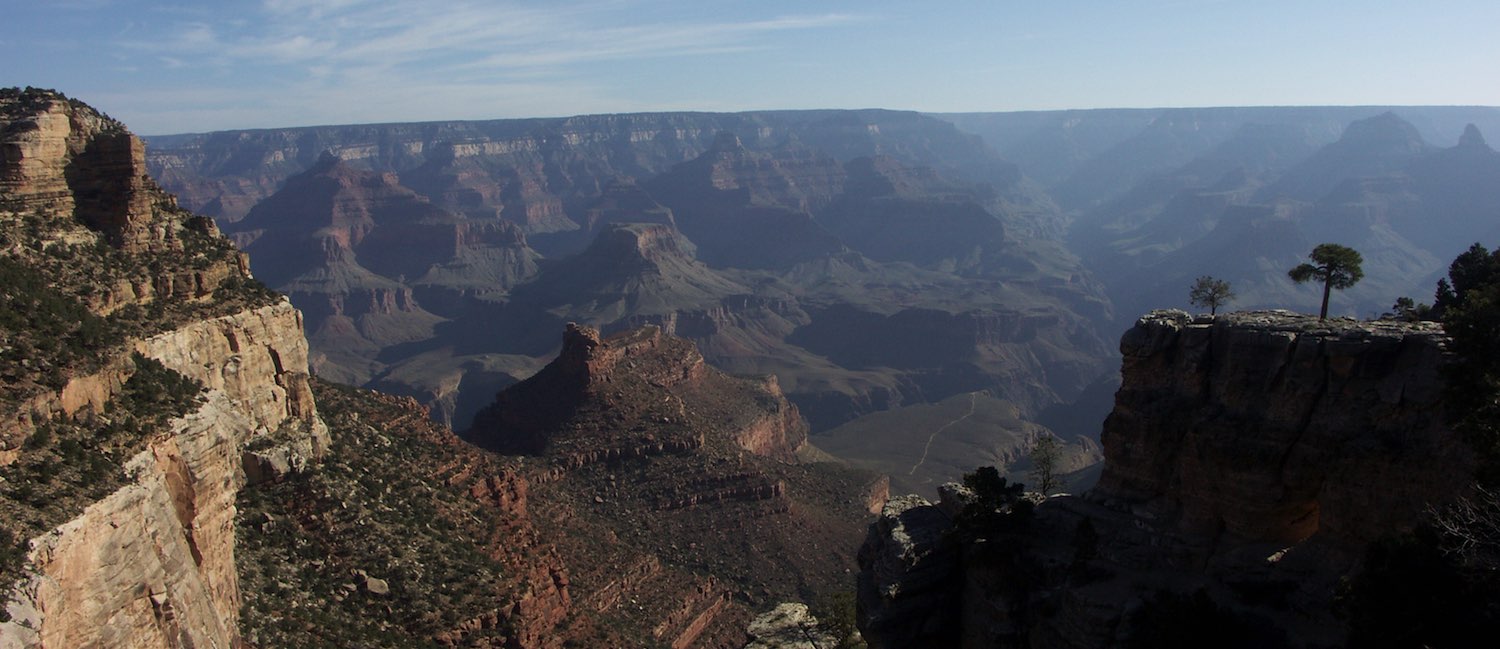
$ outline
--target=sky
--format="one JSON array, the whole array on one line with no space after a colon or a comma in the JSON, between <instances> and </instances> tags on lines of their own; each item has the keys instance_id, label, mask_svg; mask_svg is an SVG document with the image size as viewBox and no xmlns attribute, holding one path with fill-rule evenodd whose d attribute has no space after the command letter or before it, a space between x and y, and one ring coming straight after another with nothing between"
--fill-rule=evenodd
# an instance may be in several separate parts
<instances>
[{"instance_id":1,"label":"sky","mask_svg":"<svg viewBox=\"0 0 1500 649\"><path fill-rule=\"evenodd\" d=\"M875 0L566 0L503 2L351 0L262 0L177 2L149 0L0 0L0 85L49 87L85 101L145 135L267 127L687 110L718 111L812 108L882 108L950 112L1120 107L1287 105L1500 105L1500 3L1495 0L1250 0L1228 1L1152 0L928 0L924 2Z\"/></svg>"}]
</instances>

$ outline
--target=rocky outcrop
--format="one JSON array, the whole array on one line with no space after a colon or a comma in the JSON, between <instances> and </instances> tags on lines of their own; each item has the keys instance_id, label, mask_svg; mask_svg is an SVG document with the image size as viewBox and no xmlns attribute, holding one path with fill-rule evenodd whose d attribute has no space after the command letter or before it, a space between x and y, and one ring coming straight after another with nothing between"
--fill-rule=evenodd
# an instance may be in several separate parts
<instances>
[{"instance_id":1,"label":"rocky outcrop","mask_svg":"<svg viewBox=\"0 0 1500 649\"><path fill-rule=\"evenodd\" d=\"M967 536L957 580L946 591L957 593L961 632L948 646L1106 647L1128 644L1174 606L1214 613L1226 632L1292 646L1342 646L1344 625L1334 612L1339 582L1356 573L1371 543L1409 530L1428 510L1464 493L1475 463L1468 446L1444 423L1443 380L1447 339L1437 324L1314 318L1279 310L1195 317L1179 311L1158 311L1144 316L1121 340L1123 383L1103 434L1105 465L1098 485L1081 497L1057 496L1042 502L1025 526ZM862 559L861 584L900 584L906 579L924 580L920 565ZM873 525L861 557L875 557L903 546L901 528ZM897 618L914 626L952 605L927 601ZM890 625L880 606L865 607L861 626ZM873 647L885 636L867 633Z\"/></svg>"},{"instance_id":2,"label":"rocky outcrop","mask_svg":"<svg viewBox=\"0 0 1500 649\"><path fill-rule=\"evenodd\" d=\"M818 618L811 615L807 606L799 603L782 603L770 611L757 617L752 621L747 630L752 639L743 649L817 649L821 647L838 646L840 639L820 627Z\"/></svg>"},{"instance_id":3,"label":"rocky outcrop","mask_svg":"<svg viewBox=\"0 0 1500 649\"><path fill-rule=\"evenodd\" d=\"M146 174L144 144L118 122L59 95L11 90L0 96L0 112L24 114L18 119L4 121L0 144L0 192L7 208L18 212L37 207L53 213L70 214L109 237L117 245L142 248L154 237L147 229L153 219L156 188Z\"/></svg>"},{"instance_id":4,"label":"rocky outcrop","mask_svg":"<svg viewBox=\"0 0 1500 649\"><path fill-rule=\"evenodd\" d=\"M465 435L479 445L524 455L534 473L527 496L533 510L554 512L538 523L569 566L576 612L556 635L616 646L741 646L752 608L838 587L846 579L859 526L866 518L867 499L884 485L865 474L829 464L802 464L797 453L806 445L806 425L772 379L733 378L708 365L692 344L651 325L604 337L592 326L568 325L559 357L536 375L501 392Z\"/></svg>"},{"instance_id":5,"label":"rocky outcrop","mask_svg":"<svg viewBox=\"0 0 1500 649\"><path fill-rule=\"evenodd\" d=\"M1142 318L1121 340L1123 384L1102 437L1107 462L1092 497L1143 511L1193 534L1222 535L1224 541L1296 542L1312 537L1356 547L1409 524L1428 504L1446 501L1461 487L1452 477L1466 474L1473 464L1465 445L1445 424L1442 396L1445 338L1439 325L1316 319L1287 312L1248 312L1198 319L1181 312L1155 312Z\"/></svg>"},{"instance_id":6,"label":"rocky outcrop","mask_svg":"<svg viewBox=\"0 0 1500 649\"><path fill-rule=\"evenodd\" d=\"M957 631L955 580L959 554L955 539L950 534L953 516L919 496L906 494L888 501L870 528L859 553L858 612L862 632L872 649L951 645Z\"/></svg>"},{"instance_id":7,"label":"rocky outcrop","mask_svg":"<svg viewBox=\"0 0 1500 649\"><path fill-rule=\"evenodd\" d=\"M688 425L686 403L705 387L719 388L730 380L708 367L694 346L683 339L663 335L659 327L647 326L603 339L595 328L570 323L564 333L562 349L556 360L534 376L499 394L495 404L478 415L468 437L478 445L503 452L527 454L556 453L565 466L692 450L703 446L703 432ZM791 459L806 439L806 428L793 406L784 400L775 381L769 379L745 392L759 392L772 408L750 407L733 411L729 436L745 450L768 456ZM568 424L581 414L631 422L632 426L588 433ZM643 399L636 391L659 394L659 398Z\"/></svg>"}]
</instances>

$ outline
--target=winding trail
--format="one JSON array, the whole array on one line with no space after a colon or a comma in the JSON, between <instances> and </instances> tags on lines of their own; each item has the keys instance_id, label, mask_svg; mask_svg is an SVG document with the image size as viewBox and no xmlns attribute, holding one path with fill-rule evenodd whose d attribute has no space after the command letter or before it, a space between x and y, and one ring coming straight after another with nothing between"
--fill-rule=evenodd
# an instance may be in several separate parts
<instances>
[{"instance_id":1,"label":"winding trail","mask_svg":"<svg viewBox=\"0 0 1500 649\"><path fill-rule=\"evenodd\" d=\"M968 412L961 416L954 419L933 431L929 437L924 448L923 454L916 464L909 470L908 475L914 475L915 471L924 463L927 458L931 445L937 436L944 430L968 418L973 415L976 407L978 391L968 393L970 397L970 406Z\"/></svg>"}]
</instances>

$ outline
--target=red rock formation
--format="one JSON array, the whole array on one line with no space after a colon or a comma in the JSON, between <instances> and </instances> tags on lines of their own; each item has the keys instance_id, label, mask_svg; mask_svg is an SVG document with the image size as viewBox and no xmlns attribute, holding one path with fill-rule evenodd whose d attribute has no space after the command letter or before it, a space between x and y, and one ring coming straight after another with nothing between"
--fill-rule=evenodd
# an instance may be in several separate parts
<instances>
[{"instance_id":1,"label":"red rock formation","mask_svg":"<svg viewBox=\"0 0 1500 649\"><path fill-rule=\"evenodd\" d=\"M671 208L678 226L699 248L701 257L710 265L746 268L783 268L843 251L843 245L812 218L812 211L830 203L841 191L845 173L838 161L805 147L784 147L772 153L750 152L733 133L721 133L710 149L697 158L681 164L648 182L645 188Z\"/></svg>"},{"instance_id":2,"label":"red rock formation","mask_svg":"<svg viewBox=\"0 0 1500 649\"><path fill-rule=\"evenodd\" d=\"M593 327L568 325L559 357L536 375L503 391L465 436L481 445L541 457L528 497L532 510L549 512L536 523L544 538L552 539L569 565L573 597L594 614L577 616L558 633L565 637L625 646L645 641L674 646L742 646L749 607L792 596L789 587L823 589L840 580L853 544L850 523L862 519L870 476L842 473L837 467L797 465L796 451L806 442L806 427L773 380L734 379L706 365L692 344L649 326L603 338Z\"/></svg>"}]
</instances>

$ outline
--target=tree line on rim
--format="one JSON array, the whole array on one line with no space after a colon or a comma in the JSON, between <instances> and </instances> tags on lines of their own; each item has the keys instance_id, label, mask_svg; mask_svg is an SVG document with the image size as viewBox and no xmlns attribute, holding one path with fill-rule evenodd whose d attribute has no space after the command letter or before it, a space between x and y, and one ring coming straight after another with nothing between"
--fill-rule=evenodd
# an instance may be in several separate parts
<instances>
[{"instance_id":1,"label":"tree line on rim","mask_svg":"<svg viewBox=\"0 0 1500 649\"><path fill-rule=\"evenodd\" d=\"M1310 263L1305 262L1288 271L1289 278L1299 284L1315 281L1324 285L1319 320L1326 320L1329 302L1332 290L1343 290L1351 287L1363 278L1362 257L1356 250L1339 244L1324 243L1315 247L1309 255ZM1192 305L1210 309L1210 315L1216 315L1217 308L1228 305L1236 296L1229 281L1205 275L1198 277L1190 288L1189 300ZM1410 298L1399 298L1395 308L1402 313L1403 299L1411 310L1415 309Z\"/></svg>"}]
</instances>

